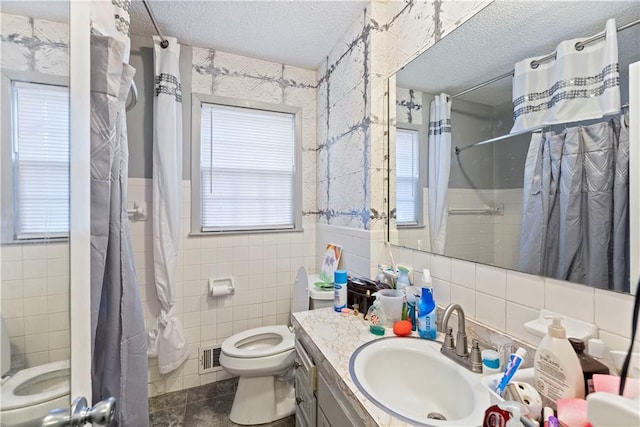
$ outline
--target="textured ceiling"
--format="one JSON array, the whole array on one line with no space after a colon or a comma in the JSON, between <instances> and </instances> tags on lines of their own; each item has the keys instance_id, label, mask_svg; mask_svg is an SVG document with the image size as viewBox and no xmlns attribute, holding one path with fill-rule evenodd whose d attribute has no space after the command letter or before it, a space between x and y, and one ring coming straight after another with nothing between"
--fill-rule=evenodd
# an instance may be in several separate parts
<instances>
[{"instance_id":1,"label":"textured ceiling","mask_svg":"<svg viewBox=\"0 0 640 427\"><path fill-rule=\"evenodd\" d=\"M150 0L150 4L161 31L164 35L177 37L180 43L221 50L228 52L307 68L316 69L351 25L363 11L368 2L364 0L265 0L247 1L243 0L173 1ZM2 10L34 17L67 21L68 7L65 1L55 2L2 1ZM155 31L143 5L139 0L133 0L131 12L131 33L136 35L151 36Z\"/></svg>"},{"instance_id":2,"label":"textured ceiling","mask_svg":"<svg viewBox=\"0 0 640 427\"><path fill-rule=\"evenodd\" d=\"M436 44L396 74L398 87L417 89L429 93L447 93L453 95L513 69L515 63L529 57L551 53L561 40L589 36L603 31L607 18L616 18L617 27L640 18L640 1L501 1L497 0ZM498 82L464 95L460 99L491 105L497 105L511 101L511 79L506 78ZM622 69L631 62L640 60L640 25L618 33L619 57Z\"/></svg>"}]
</instances>

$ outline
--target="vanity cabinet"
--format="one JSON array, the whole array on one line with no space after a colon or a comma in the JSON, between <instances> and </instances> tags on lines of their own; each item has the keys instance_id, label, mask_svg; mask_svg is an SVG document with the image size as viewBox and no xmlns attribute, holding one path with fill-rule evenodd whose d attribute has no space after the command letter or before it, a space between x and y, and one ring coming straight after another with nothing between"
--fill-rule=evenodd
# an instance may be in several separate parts
<instances>
[{"instance_id":1,"label":"vanity cabinet","mask_svg":"<svg viewBox=\"0 0 640 427\"><path fill-rule=\"evenodd\" d=\"M363 407L358 404L358 400L348 388L342 377L329 362L325 354L321 352L308 333L300 327L295 317L293 317L296 357L295 389L296 401L296 426L341 427L360 427L376 425ZM331 311L331 318L342 318ZM327 322L321 321L313 324L327 324Z\"/></svg>"},{"instance_id":2,"label":"vanity cabinet","mask_svg":"<svg viewBox=\"0 0 640 427\"><path fill-rule=\"evenodd\" d=\"M316 367L312 359L300 341L296 339L295 344L295 350L296 356L295 365L296 369L295 374L296 423L296 427L316 427L316 414L317 404L315 395L317 378L316 373Z\"/></svg>"}]
</instances>

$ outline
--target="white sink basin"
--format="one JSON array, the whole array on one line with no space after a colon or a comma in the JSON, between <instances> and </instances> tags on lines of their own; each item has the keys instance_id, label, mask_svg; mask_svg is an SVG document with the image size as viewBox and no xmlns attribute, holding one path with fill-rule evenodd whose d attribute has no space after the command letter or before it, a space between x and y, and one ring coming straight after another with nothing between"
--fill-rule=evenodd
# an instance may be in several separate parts
<instances>
[{"instance_id":1,"label":"white sink basin","mask_svg":"<svg viewBox=\"0 0 640 427\"><path fill-rule=\"evenodd\" d=\"M481 374L475 374L460 366L440 353L441 343L415 338L390 337L377 340L364 344L353 353L350 360L350 374L358 389L373 403L390 414L411 424L431 426L481 426L485 411L490 405L489 394L481 386ZM446 420L436 419L442 415Z\"/></svg>"}]
</instances>

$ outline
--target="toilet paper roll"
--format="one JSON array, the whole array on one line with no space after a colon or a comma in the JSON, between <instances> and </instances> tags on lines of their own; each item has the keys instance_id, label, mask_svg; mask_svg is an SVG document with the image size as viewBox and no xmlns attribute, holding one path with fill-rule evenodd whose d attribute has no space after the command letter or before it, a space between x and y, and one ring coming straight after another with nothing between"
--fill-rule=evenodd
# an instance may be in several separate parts
<instances>
[{"instance_id":1,"label":"toilet paper roll","mask_svg":"<svg viewBox=\"0 0 640 427\"><path fill-rule=\"evenodd\" d=\"M209 289L211 297L216 297L230 295L234 294L235 290L233 284L233 278L225 278L223 279L214 279L216 280L211 279L209 282Z\"/></svg>"}]
</instances>

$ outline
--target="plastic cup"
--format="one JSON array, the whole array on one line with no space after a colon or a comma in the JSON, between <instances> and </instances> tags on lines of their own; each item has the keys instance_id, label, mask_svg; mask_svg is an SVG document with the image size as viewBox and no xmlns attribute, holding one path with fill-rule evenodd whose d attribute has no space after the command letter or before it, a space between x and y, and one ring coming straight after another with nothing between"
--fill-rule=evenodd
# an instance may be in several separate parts
<instances>
[{"instance_id":1,"label":"plastic cup","mask_svg":"<svg viewBox=\"0 0 640 427\"><path fill-rule=\"evenodd\" d=\"M396 322L401 320L402 312L402 308L404 300L404 293L402 290L388 289L384 289L376 292L376 298L380 300L383 309L387 319L386 327L392 327Z\"/></svg>"}]
</instances>

